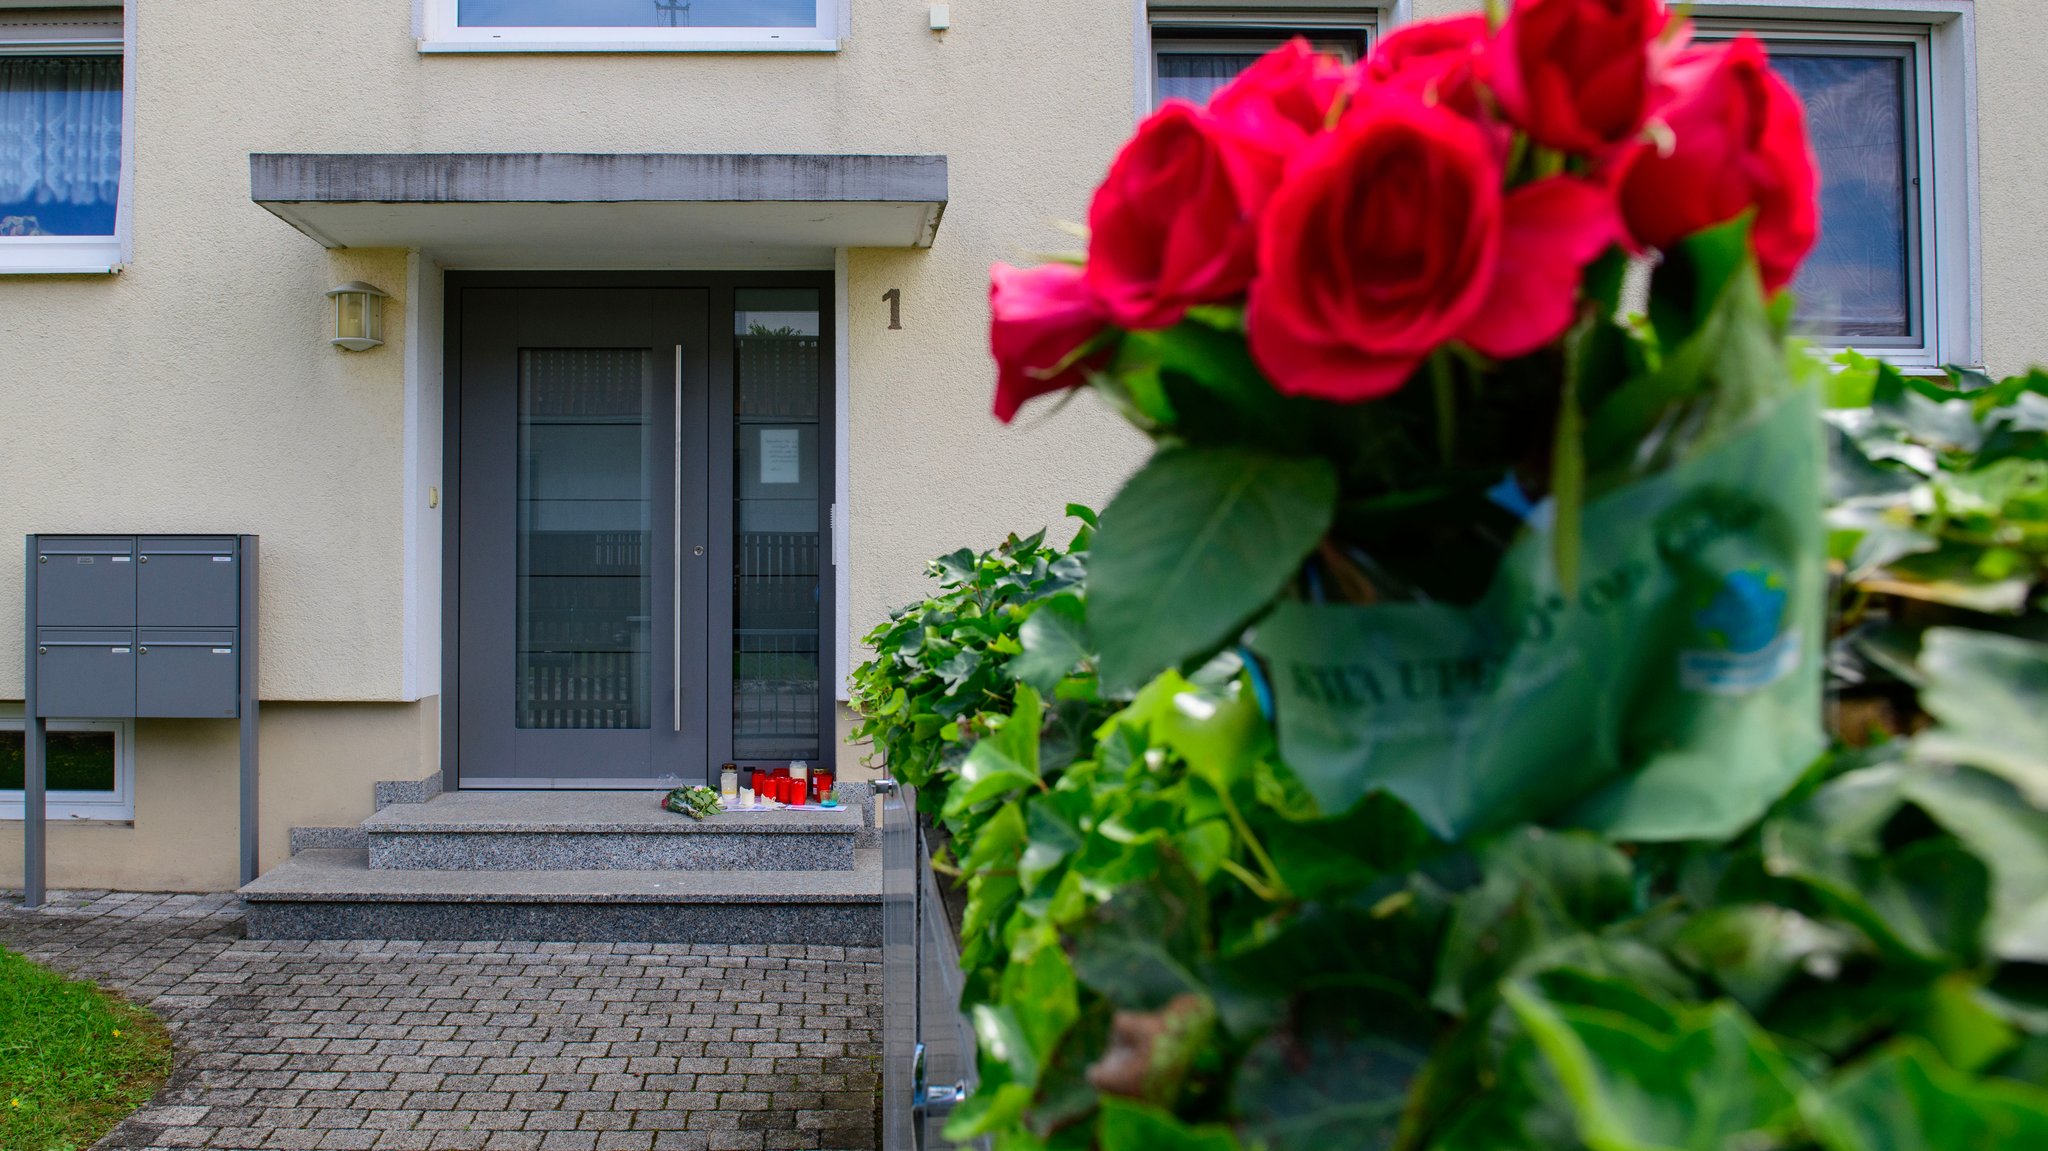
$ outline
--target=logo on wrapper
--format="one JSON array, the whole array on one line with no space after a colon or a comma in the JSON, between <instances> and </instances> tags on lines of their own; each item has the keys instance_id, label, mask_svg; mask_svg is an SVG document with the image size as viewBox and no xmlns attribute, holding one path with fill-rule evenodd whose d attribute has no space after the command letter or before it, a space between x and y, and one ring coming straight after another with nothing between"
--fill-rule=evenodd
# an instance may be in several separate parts
<instances>
[{"instance_id":1,"label":"logo on wrapper","mask_svg":"<svg viewBox=\"0 0 2048 1151\"><path fill-rule=\"evenodd\" d=\"M1803 654L1798 629L1786 627L1788 595L1781 578L1765 569L1755 568L1730 573L1708 606L1694 614L1694 622L1707 646L1679 652L1681 686L1687 691L1723 695L1746 695L1767 687L1797 670Z\"/></svg>"}]
</instances>

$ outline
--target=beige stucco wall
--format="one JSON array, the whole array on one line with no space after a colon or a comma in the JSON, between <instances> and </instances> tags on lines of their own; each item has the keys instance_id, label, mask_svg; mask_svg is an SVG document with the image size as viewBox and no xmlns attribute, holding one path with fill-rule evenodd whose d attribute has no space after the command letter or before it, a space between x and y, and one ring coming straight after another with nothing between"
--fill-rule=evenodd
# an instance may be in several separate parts
<instances>
[{"instance_id":1,"label":"beige stucco wall","mask_svg":"<svg viewBox=\"0 0 2048 1151\"><path fill-rule=\"evenodd\" d=\"M331 5L251 5L230 0L139 0L133 5L135 100L132 261L119 277L0 279L0 421L13 435L0 457L0 539L32 531L232 530L264 535L263 696L299 700L402 699L403 511L438 475L404 491L405 300L393 300L387 346L355 356L326 347L326 287L357 277L404 295L404 252L328 252L249 201L247 154L257 151L489 151L942 152L951 158L952 201L935 250L852 254L853 617L863 623L916 591L924 556L1055 519L1067 498L1101 499L1135 458L1133 438L1086 408L1004 433L985 417L991 379L982 355L986 264L1070 243L1052 224L1081 216L1087 190L1131 122L1131 12L1098 0L964 7L944 38L925 29L921 5L857 0L848 46L839 54L421 56L407 0ZM0 698L20 695L20 633L0 627ZM902 288L905 330L888 333L878 296ZM0 604L20 602L20 567L0 561Z\"/></svg>"},{"instance_id":2,"label":"beige stucco wall","mask_svg":"<svg viewBox=\"0 0 2048 1151\"><path fill-rule=\"evenodd\" d=\"M53 888L167 891L218 891L236 886L239 860L238 801L238 725L228 721L138 720L135 743L134 816L132 823L52 821L49 828L48 867ZM291 826L350 826L371 814L375 781L404 778L438 734L436 700L415 704L274 704L263 707L259 746L263 785L259 794L259 865L267 869L286 858ZM0 822L0 889L20 886L23 859L21 824Z\"/></svg>"},{"instance_id":3,"label":"beige stucco wall","mask_svg":"<svg viewBox=\"0 0 2048 1151\"><path fill-rule=\"evenodd\" d=\"M408 304L431 329L440 313L433 267L409 281L405 251L328 252L248 200L249 152L622 151L945 153L952 198L932 250L857 250L849 253L851 630L855 636L923 589L927 556L1055 524L1070 499L1101 505L1144 453L1144 444L1090 398L1001 427L986 415L993 376L985 355L986 266L1073 245L1057 222L1082 218L1089 192L1133 123L1135 0L971 0L952 4L953 30L933 35L922 2L853 0L851 36L839 54L423 56L416 51L409 0L268 4L231 0L133 0L135 103L132 261L120 276L0 279L0 542L31 531L240 531L264 536L265 859L292 823L342 824L368 811L370 780L426 775L439 760L429 719L399 701L436 690L421 633L438 627L424 583L437 579L430 548L408 553L407 521L431 538L441 527L426 490L442 481L429 465L407 482L407 388L428 389L439 331L408 329ZM1978 0L1984 349L1997 372L2048 359L2048 333L2035 318L2048 300L2048 73L2040 68L2031 0ZM53 873L64 883L219 885L232 878L232 837L205 810L232 811L232 728L144 723L140 736L136 827L59 829ZM360 277L393 292L387 347L354 356L327 348L326 287ZM0 550L0 699L20 697L21 637L7 606L21 603L20 566ZM411 430L429 464L439 434L415 411ZM888 331L883 292L901 289L903 330ZM1472 6L1447 0L1414 0L1421 17ZM281 706L278 701L382 701L393 706ZM0 827L0 884L16 855Z\"/></svg>"}]
</instances>

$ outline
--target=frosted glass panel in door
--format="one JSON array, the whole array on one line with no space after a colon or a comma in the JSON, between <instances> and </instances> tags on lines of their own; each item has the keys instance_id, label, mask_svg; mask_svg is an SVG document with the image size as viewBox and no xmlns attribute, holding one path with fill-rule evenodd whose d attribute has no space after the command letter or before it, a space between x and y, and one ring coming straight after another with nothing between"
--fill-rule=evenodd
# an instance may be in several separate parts
<instances>
[{"instance_id":1,"label":"frosted glass panel in door","mask_svg":"<svg viewBox=\"0 0 2048 1151\"><path fill-rule=\"evenodd\" d=\"M652 353L643 349L522 349L519 355L517 494L517 726L521 728L648 728L651 714L652 555L654 394Z\"/></svg>"},{"instance_id":2,"label":"frosted glass panel in door","mask_svg":"<svg viewBox=\"0 0 2048 1151\"><path fill-rule=\"evenodd\" d=\"M821 758L819 629L822 585L820 474L821 293L813 289L740 289L735 295L736 422L735 427L735 598L733 652L733 747L736 760L755 761Z\"/></svg>"},{"instance_id":3,"label":"frosted glass panel in door","mask_svg":"<svg viewBox=\"0 0 2048 1151\"><path fill-rule=\"evenodd\" d=\"M818 25L818 0L459 0L458 21L462 27L690 27L713 28L738 27L812 27Z\"/></svg>"}]
</instances>

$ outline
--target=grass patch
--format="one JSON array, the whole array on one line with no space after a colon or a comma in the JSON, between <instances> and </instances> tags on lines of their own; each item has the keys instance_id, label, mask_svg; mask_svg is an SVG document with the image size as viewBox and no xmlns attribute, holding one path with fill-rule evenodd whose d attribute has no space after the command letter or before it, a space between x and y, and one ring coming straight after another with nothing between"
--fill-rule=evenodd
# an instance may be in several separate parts
<instances>
[{"instance_id":1,"label":"grass patch","mask_svg":"<svg viewBox=\"0 0 2048 1151\"><path fill-rule=\"evenodd\" d=\"M165 1027L152 1013L116 998L88 982L68 980L0 948L0 1147L12 1151L83 1151L150 1098L166 1079L171 1065L171 1043Z\"/></svg>"}]
</instances>

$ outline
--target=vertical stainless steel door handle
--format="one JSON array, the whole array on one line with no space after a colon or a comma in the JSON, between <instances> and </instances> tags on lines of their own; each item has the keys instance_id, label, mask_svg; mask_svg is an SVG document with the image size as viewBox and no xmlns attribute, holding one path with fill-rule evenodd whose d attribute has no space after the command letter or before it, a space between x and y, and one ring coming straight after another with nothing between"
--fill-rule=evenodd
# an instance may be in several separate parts
<instances>
[{"instance_id":1,"label":"vertical stainless steel door handle","mask_svg":"<svg viewBox=\"0 0 2048 1151\"><path fill-rule=\"evenodd\" d=\"M683 729L681 712L683 699L682 672L683 545L681 539L683 492L683 344L675 346L674 387L674 487L672 507L673 587L672 626L672 675L673 693L672 710L674 731L680 733Z\"/></svg>"}]
</instances>

